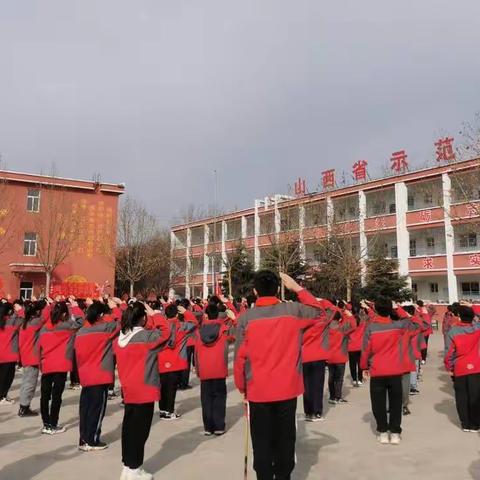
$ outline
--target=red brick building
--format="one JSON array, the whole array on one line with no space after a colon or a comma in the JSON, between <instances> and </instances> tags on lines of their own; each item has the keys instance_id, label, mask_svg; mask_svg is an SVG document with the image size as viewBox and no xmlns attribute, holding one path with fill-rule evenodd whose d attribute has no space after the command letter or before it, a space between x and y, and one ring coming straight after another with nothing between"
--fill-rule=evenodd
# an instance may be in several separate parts
<instances>
[{"instance_id":1,"label":"red brick building","mask_svg":"<svg viewBox=\"0 0 480 480\"><path fill-rule=\"evenodd\" d=\"M114 275L113 248L106 248L114 245L116 235L118 200L124 189L123 184L110 184L6 171L0 171L0 295L11 294L13 298L18 296L28 298L33 294L37 296L45 292L46 277L44 264L39 251L39 241L43 245L51 242L55 249L55 242L65 244L68 250L66 257L52 272L51 285L55 289L81 293L92 289L94 285L110 285L113 293ZM53 217L68 219L62 228L69 231L49 232L56 226ZM74 218L75 222L67 223Z\"/></svg>"}]
</instances>

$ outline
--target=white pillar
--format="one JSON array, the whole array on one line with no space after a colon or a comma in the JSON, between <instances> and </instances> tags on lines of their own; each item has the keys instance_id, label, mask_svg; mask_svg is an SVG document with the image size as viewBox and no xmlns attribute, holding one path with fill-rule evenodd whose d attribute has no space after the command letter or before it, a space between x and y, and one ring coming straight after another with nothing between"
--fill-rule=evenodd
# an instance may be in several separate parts
<instances>
[{"instance_id":1,"label":"white pillar","mask_svg":"<svg viewBox=\"0 0 480 480\"><path fill-rule=\"evenodd\" d=\"M365 285L366 277L366 259L368 252L367 237L365 231L366 205L366 195L361 189L358 193L359 209L359 232L360 254L361 280L362 286Z\"/></svg>"},{"instance_id":2,"label":"white pillar","mask_svg":"<svg viewBox=\"0 0 480 480\"><path fill-rule=\"evenodd\" d=\"M226 221L222 221L221 226L222 229L221 246L222 264L221 271L225 271L225 266L227 262L226 244L227 232L227 225Z\"/></svg>"},{"instance_id":3,"label":"white pillar","mask_svg":"<svg viewBox=\"0 0 480 480\"><path fill-rule=\"evenodd\" d=\"M408 192L406 184L403 181L395 184L396 219L396 230L398 255L399 275L409 275L409 269L408 262L409 254L409 234L407 228L407 224L406 217L408 205ZM411 284L411 280L409 276L410 282Z\"/></svg>"},{"instance_id":4,"label":"white pillar","mask_svg":"<svg viewBox=\"0 0 480 480\"><path fill-rule=\"evenodd\" d=\"M254 224L254 267L257 271L260 267L260 251L258 238L260 234L260 218L259 213L260 201L256 199L255 203Z\"/></svg>"},{"instance_id":5,"label":"white pillar","mask_svg":"<svg viewBox=\"0 0 480 480\"><path fill-rule=\"evenodd\" d=\"M171 244L170 245L170 270L169 277L170 283L169 294L169 298L173 298L175 294L175 290L173 288L171 283L172 281L174 267L173 266L174 261L173 258L173 254L175 247L176 240L176 236L174 232L172 230L170 237Z\"/></svg>"},{"instance_id":6,"label":"white pillar","mask_svg":"<svg viewBox=\"0 0 480 480\"><path fill-rule=\"evenodd\" d=\"M208 277L210 266L210 258L208 254L208 250L210 238L210 227L206 223L204 233L204 258L203 281L203 298L208 298Z\"/></svg>"},{"instance_id":7,"label":"white pillar","mask_svg":"<svg viewBox=\"0 0 480 480\"><path fill-rule=\"evenodd\" d=\"M300 253L300 257L304 262L306 259L306 253L304 237L305 219L305 207L302 203L299 206L299 243Z\"/></svg>"},{"instance_id":8,"label":"white pillar","mask_svg":"<svg viewBox=\"0 0 480 480\"><path fill-rule=\"evenodd\" d=\"M185 276L186 280L185 287L185 296L190 299L191 284L190 286L191 276L191 230L189 227L187 230L187 237L186 260L186 269Z\"/></svg>"},{"instance_id":9,"label":"white pillar","mask_svg":"<svg viewBox=\"0 0 480 480\"><path fill-rule=\"evenodd\" d=\"M244 239L247 237L247 218L244 216L242 216L241 219L241 238Z\"/></svg>"},{"instance_id":10,"label":"white pillar","mask_svg":"<svg viewBox=\"0 0 480 480\"><path fill-rule=\"evenodd\" d=\"M327 235L329 238L331 233L333 222L334 224L334 208L333 201L331 197L327 197L326 199L327 205L326 204L327 222Z\"/></svg>"},{"instance_id":11,"label":"white pillar","mask_svg":"<svg viewBox=\"0 0 480 480\"><path fill-rule=\"evenodd\" d=\"M453 255L454 251L454 231L451 220L451 177L445 172L442 176L444 215L445 238L446 244L447 281L449 296L449 304L458 301L458 296L457 279L454 270L454 259Z\"/></svg>"},{"instance_id":12,"label":"white pillar","mask_svg":"<svg viewBox=\"0 0 480 480\"><path fill-rule=\"evenodd\" d=\"M277 242L278 242L281 230L281 216L280 211L278 205L278 196L275 196L274 203L274 216L275 236Z\"/></svg>"}]
</instances>

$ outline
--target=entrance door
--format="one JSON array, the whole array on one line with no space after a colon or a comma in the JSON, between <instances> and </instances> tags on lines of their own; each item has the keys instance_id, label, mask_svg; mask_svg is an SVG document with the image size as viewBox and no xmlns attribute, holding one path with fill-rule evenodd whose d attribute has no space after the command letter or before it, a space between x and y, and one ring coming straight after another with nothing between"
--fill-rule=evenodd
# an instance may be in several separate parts
<instances>
[{"instance_id":1,"label":"entrance door","mask_svg":"<svg viewBox=\"0 0 480 480\"><path fill-rule=\"evenodd\" d=\"M21 282L20 285L20 298L26 299L30 300L33 294L33 282Z\"/></svg>"}]
</instances>

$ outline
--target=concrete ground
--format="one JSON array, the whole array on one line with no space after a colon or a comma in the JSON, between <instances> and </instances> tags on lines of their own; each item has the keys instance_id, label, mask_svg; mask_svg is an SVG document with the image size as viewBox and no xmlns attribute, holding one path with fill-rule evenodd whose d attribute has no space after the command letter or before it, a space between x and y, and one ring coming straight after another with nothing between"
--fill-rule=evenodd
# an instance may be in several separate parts
<instances>
[{"instance_id":1,"label":"concrete ground","mask_svg":"<svg viewBox=\"0 0 480 480\"><path fill-rule=\"evenodd\" d=\"M297 467L292 478L299 480L354 480L397 480L414 479L457 480L480 479L479 435L462 433L459 427L452 394L451 380L442 367L441 356L442 344L441 335L435 334L431 341L429 362L425 368L423 380L420 384L421 395L412 399L412 415L404 419L403 443L399 446L381 445L376 443L367 387L352 390L347 379L344 393L350 404L336 406L326 411L327 420L323 423L307 424L302 420L300 408L298 418ZM51 437L40 435L40 421L36 419L21 419L16 416L18 405L11 407L0 407L0 480L55 479L82 479L101 480L118 479L121 469L120 461L122 408L119 401L109 403L103 427L103 438L111 447L103 452L83 453L76 449L78 438L78 404L79 392L66 390L60 420L69 428L65 434ZM193 391L178 393L178 411L184 415L178 422L164 422L155 417L150 438L147 444L145 468L155 474L155 479L198 480L228 478L232 480L243 478L244 426L240 398L230 382L227 414L230 431L222 438L206 438L202 434L198 381ZM20 374L18 374L11 392L13 398L18 400ZM38 409L39 401L37 396L32 406ZM251 470L249 478L256 478Z\"/></svg>"}]
</instances>

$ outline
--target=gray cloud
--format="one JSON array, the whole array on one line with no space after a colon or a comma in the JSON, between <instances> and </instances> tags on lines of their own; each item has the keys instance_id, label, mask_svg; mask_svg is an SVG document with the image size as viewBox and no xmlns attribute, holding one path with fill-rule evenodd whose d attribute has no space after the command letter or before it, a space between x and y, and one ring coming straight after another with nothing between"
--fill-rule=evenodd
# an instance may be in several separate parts
<instances>
[{"instance_id":1,"label":"gray cloud","mask_svg":"<svg viewBox=\"0 0 480 480\"><path fill-rule=\"evenodd\" d=\"M126 181L130 193L148 203L166 224L189 203L212 203L213 169L220 171L220 199L224 208L252 206L253 198L284 191L301 174L313 189L320 181L320 172L328 167L349 172L354 161L367 158L372 175L385 163L393 151L406 148L413 163L420 165L433 156L433 142L441 132L456 132L462 121L471 119L478 108L480 69L478 59L480 4L475 0L454 1L434 0L391 2L376 0L335 2L260 0L175 1L63 0L0 0L0 150L11 170L47 171L53 161L62 175L89 178L98 171L105 181Z\"/></svg>"}]
</instances>

